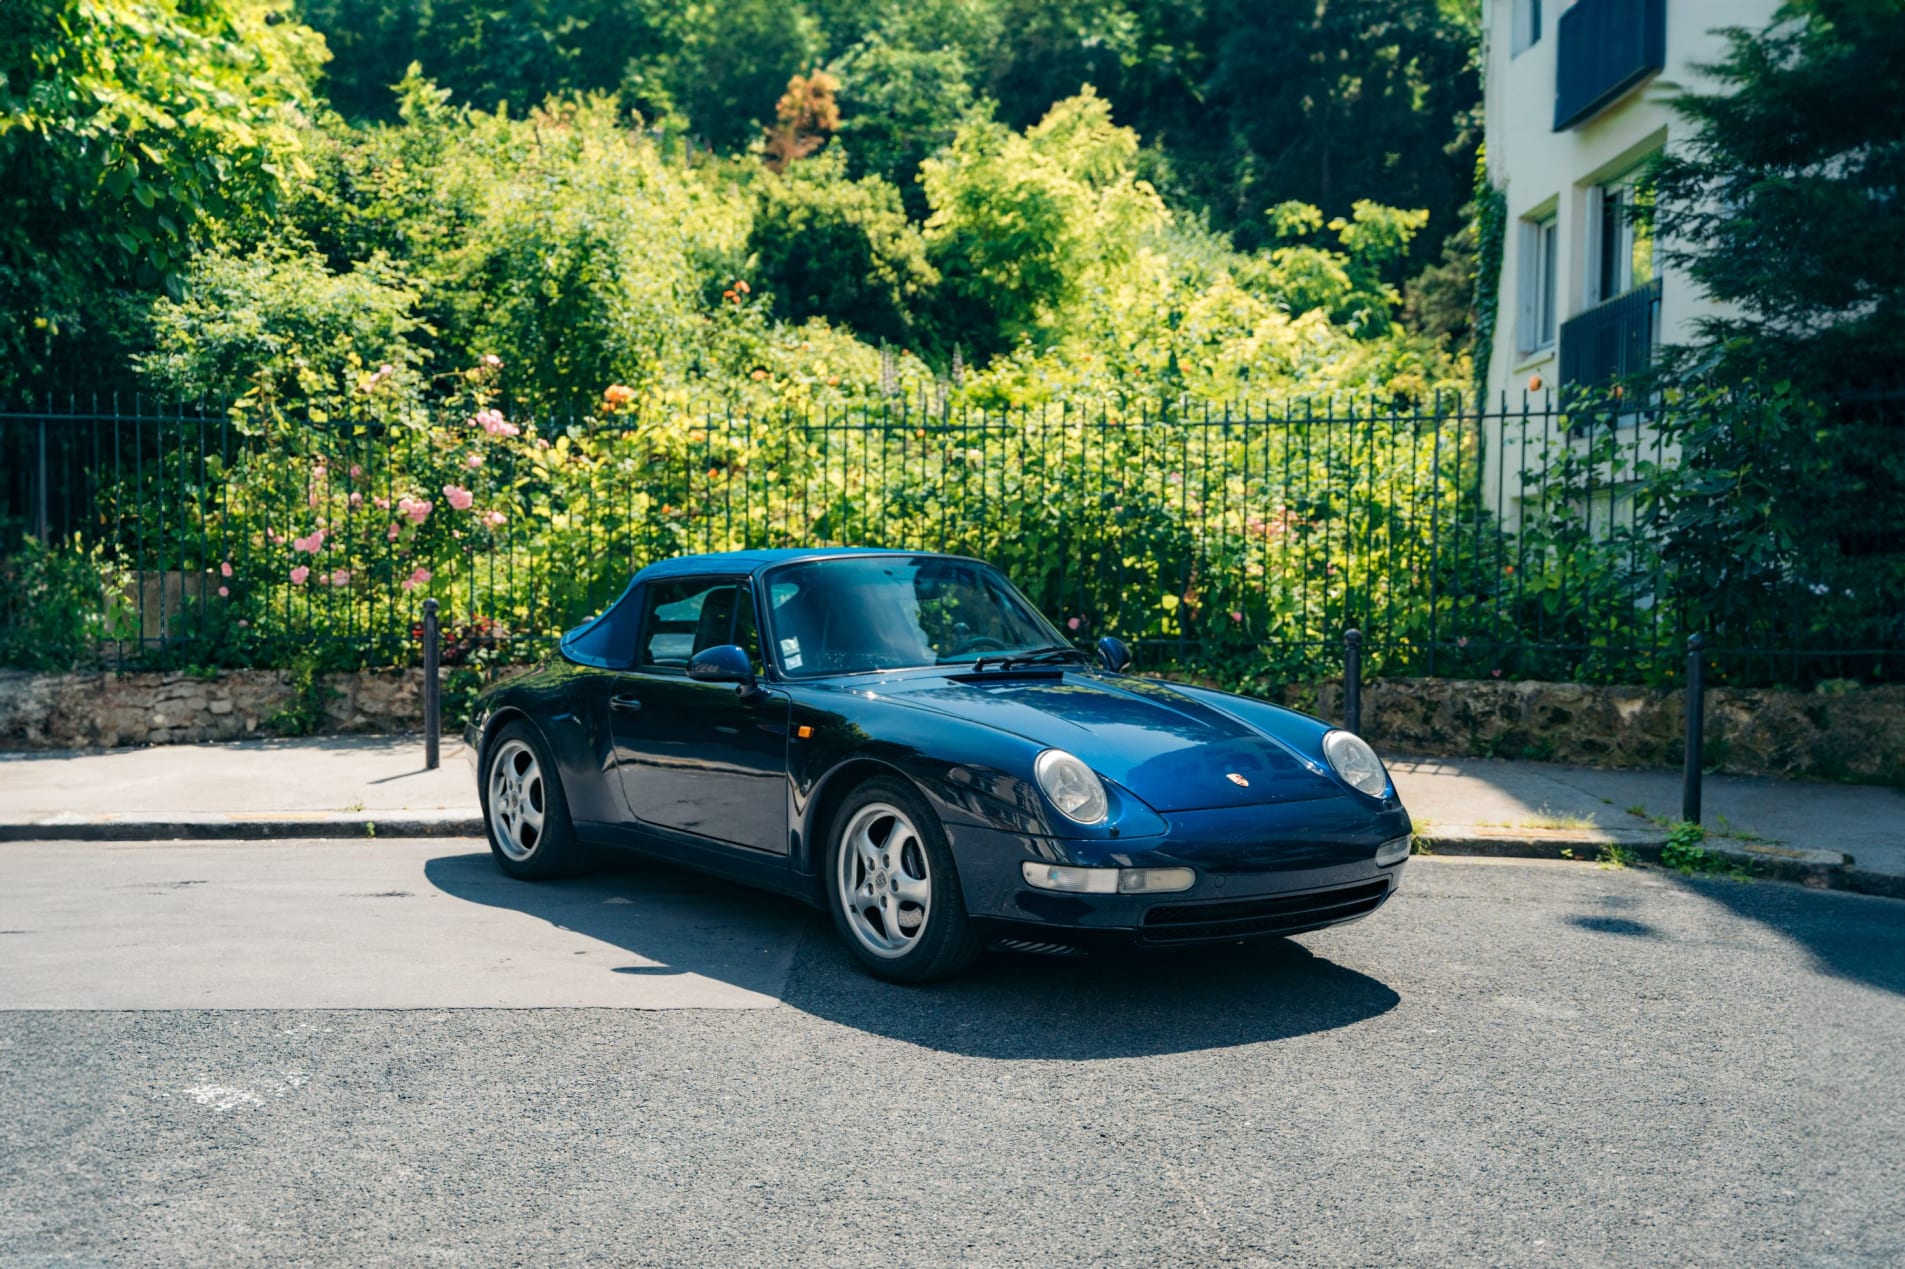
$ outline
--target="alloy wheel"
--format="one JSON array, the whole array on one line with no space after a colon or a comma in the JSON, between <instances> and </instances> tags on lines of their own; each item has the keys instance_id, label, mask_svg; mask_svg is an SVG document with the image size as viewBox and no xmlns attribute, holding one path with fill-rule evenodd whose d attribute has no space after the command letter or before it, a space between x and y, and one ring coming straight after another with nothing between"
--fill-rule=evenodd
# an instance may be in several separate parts
<instances>
[{"instance_id":1,"label":"alloy wheel","mask_svg":"<svg viewBox=\"0 0 1905 1269\"><path fill-rule=\"evenodd\" d=\"M544 780L535 751L522 740L510 739L500 746L491 761L488 788L489 815L497 844L509 859L520 862L528 860L542 842L547 804Z\"/></svg>"},{"instance_id":2,"label":"alloy wheel","mask_svg":"<svg viewBox=\"0 0 1905 1269\"><path fill-rule=\"evenodd\" d=\"M862 807L845 826L836 863L836 886L849 929L864 948L881 958L900 958L917 945L930 916L933 887L927 853L918 830L906 813L891 804L877 802Z\"/></svg>"}]
</instances>

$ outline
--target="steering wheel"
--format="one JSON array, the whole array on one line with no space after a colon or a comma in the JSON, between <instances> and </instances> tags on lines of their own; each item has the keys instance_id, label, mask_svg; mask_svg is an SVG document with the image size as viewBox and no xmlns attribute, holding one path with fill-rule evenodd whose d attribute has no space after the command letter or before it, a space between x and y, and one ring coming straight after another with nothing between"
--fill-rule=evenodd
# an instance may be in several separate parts
<instances>
[{"instance_id":1,"label":"steering wheel","mask_svg":"<svg viewBox=\"0 0 1905 1269\"><path fill-rule=\"evenodd\" d=\"M960 640L946 655L955 656L968 651L1006 651L1006 645L999 639L982 635L975 635Z\"/></svg>"}]
</instances>

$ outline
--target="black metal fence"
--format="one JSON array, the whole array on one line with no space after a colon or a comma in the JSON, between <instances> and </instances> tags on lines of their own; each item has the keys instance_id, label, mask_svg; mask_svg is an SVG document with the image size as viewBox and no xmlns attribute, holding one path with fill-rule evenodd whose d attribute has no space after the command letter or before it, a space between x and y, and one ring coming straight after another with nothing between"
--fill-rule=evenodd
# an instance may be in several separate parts
<instances>
[{"instance_id":1,"label":"black metal fence","mask_svg":"<svg viewBox=\"0 0 1905 1269\"><path fill-rule=\"evenodd\" d=\"M108 614L81 651L115 664L280 664L304 654L334 665L413 663L423 599L441 600L448 659L531 659L619 591L632 569L673 554L755 546L848 543L963 552L998 562L1061 628L1081 639L1116 632L1147 659L1246 683L1340 673L1343 631L1359 628L1367 673L1671 682L1684 673L1684 643L1699 615L1659 551L1664 527L1648 482L1676 461L1671 420L1658 412L1589 420L1545 400L1477 415L1450 398L1403 410L1359 406L963 409L892 403L845 410L753 415L735 410L537 418L488 411L431 418L254 418L244 410L200 412L127 401L73 401L0 412L0 544L18 581L34 543L102 578ZM1804 603L1802 599L1748 627L1710 633L1715 678L1783 682L1894 675L1899 650L1883 639L1854 642ZM6 618L15 627L44 615L17 595Z\"/></svg>"}]
</instances>

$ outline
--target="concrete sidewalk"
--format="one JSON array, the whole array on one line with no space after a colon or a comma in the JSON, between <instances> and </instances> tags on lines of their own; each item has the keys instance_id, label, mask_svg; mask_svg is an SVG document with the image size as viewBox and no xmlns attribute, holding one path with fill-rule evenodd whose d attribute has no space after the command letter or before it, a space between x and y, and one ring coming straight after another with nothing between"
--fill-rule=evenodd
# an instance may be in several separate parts
<instances>
[{"instance_id":1,"label":"concrete sidewalk","mask_svg":"<svg viewBox=\"0 0 1905 1269\"><path fill-rule=\"evenodd\" d=\"M473 835L482 833L473 774L461 743L444 740L439 768L426 770L421 737L333 736L108 750L0 753L0 840L220 838L397 835Z\"/></svg>"},{"instance_id":2,"label":"concrete sidewalk","mask_svg":"<svg viewBox=\"0 0 1905 1269\"><path fill-rule=\"evenodd\" d=\"M249 838L331 836L480 835L474 781L461 745L445 742L440 769L424 770L422 742L416 737L323 737L109 751L0 754L0 840ZM1679 772L1599 770L1523 761L1395 759L1390 766L1425 848L1438 853L1594 858L1609 844L1641 858L1656 858L1682 802ZM1905 794L1883 788L1709 775L1703 800L1709 847L1763 875L1905 898Z\"/></svg>"}]
</instances>

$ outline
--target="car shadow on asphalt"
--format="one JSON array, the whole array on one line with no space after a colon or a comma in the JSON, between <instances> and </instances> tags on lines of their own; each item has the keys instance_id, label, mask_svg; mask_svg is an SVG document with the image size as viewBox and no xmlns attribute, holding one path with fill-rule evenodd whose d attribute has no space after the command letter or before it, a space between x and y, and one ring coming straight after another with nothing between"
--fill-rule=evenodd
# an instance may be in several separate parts
<instances>
[{"instance_id":1,"label":"car shadow on asphalt","mask_svg":"<svg viewBox=\"0 0 1905 1269\"><path fill-rule=\"evenodd\" d=\"M860 969L824 914L788 899L652 860L610 857L596 873L565 881L526 883L504 877L487 852L446 855L426 861L426 877L443 893L475 903L511 908L626 951L651 964L614 966L609 972L642 976L691 973L782 998L789 1006L830 1022L936 1050L995 1058L1081 1060L1165 1055L1281 1040L1350 1026L1393 1010L1401 998L1384 983L1315 954L1295 940L1068 959L990 952L958 979L910 988L876 980ZM766 950L793 942L792 964Z\"/></svg>"},{"instance_id":2,"label":"car shadow on asphalt","mask_svg":"<svg viewBox=\"0 0 1905 1269\"><path fill-rule=\"evenodd\" d=\"M1905 901L1883 897L1825 891L1776 882L1739 881L1723 878L1689 877L1667 872L1669 879L1805 948L1821 972L1905 996Z\"/></svg>"},{"instance_id":3,"label":"car shadow on asphalt","mask_svg":"<svg viewBox=\"0 0 1905 1269\"><path fill-rule=\"evenodd\" d=\"M442 893L472 903L514 910L628 953L646 963L609 965L605 957L577 964L576 974L607 972L638 977L694 975L773 998L780 997L793 948L810 910L792 899L740 887L662 863L609 857L586 876L543 882L519 881L503 875L488 851L437 856L424 862L425 877Z\"/></svg>"},{"instance_id":4,"label":"car shadow on asphalt","mask_svg":"<svg viewBox=\"0 0 1905 1269\"><path fill-rule=\"evenodd\" d=\"M915 988L888 984L865 976L824 918L816 918L820 931L802 948L784 1003L838 1024L944 1052L999 1059L1082 1060L1160 1056L1271 1042L1348 1027L1388 1012L1401 1001L1397 993L1376 979L1332 962L1292 939L1156 952L1064 958L990 952L960 978Z\"/></svg>"}]
</instances>

